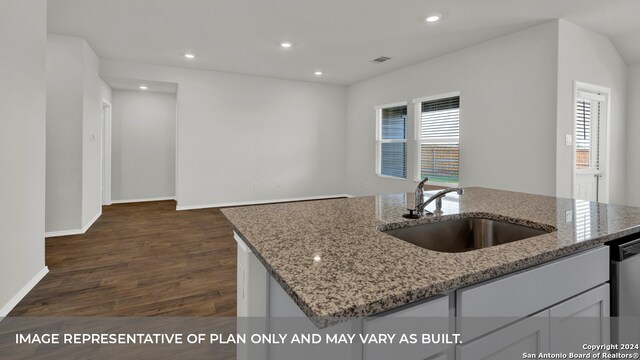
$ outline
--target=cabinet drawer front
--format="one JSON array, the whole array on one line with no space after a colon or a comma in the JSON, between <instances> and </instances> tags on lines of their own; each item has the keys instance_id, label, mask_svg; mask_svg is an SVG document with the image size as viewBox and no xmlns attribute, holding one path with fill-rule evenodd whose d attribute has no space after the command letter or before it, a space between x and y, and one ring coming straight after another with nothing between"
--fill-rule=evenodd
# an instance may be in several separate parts
<instances>
[{"instance_id":1,"label":"cabinet drawer front","mask_svg":"<svg viewBox=\"0 0 640 360\"><path fill-rule=\"evenodd\" d=\"M551 353L565 353L574 352L585 344L610 344L610 338L610 305L609 301L610 293L609 283L598 287L555 306L550 309L551 323L550 329Z\"/></svg>"},{"instance_id":2,"label":"cabinet drawer front","mask_svg":"<svg viewBox=\"0 0 640 360\"><path fill-rule=\"evenodd\" d=\"M534 354L545 353L549 351L549 309L540 313L522 320L500 330L457 347L457 359L462 360L474 360L478 359L505 360L519 359L523 358L523 353L529 353Z\"/></svg>"},{"instance_id":3,"label":"cabinet drawer front","mask_svg":"<svg viewBox=\"0 0 640 360\"><path fill-rule=\"evenodd\" d=\"M449 317L449 296L436 296L424 302L417 304L410 304L373 316L365 318L365 326L375 326L384 322L389 319L398 318L429 317Z\"/></svg>"},{"instance_id":4,"label":"cabinet drawer front","mask_svg":"<svg viewBox=\"0 0 640 360\"><path fill-rule=\"evenodd\" d=\"M458 327L464 338L468 340L511 322L516 318L520 318L537 312L606 282L609 280L609 247L601 247L563 258L512 274L501 277L492 281L471 286L457 291L457 304L456 311ZM479 321L473 317L492 318L485 321Z\"/></svg>"},{"instance_id":5,"label":"cabinet drawer front","mask_svg":"<svg viewBox=\"0 0 640 360\"><path fill-rule=\"evenodd\" d=\"M446 350L450 346L445 344L428 344L424 345L410 344L397 344L401 334L418 334L418 341L421 341L420 334L449 334L449 296L443 296L417 305L408 305L396 311L384 313L378 316L363 319L363 334L397 334L393 344L364 344L363 349L363 358L367 360L384 360L393 359L422 360Z\"/></svg>"}]
</instances>

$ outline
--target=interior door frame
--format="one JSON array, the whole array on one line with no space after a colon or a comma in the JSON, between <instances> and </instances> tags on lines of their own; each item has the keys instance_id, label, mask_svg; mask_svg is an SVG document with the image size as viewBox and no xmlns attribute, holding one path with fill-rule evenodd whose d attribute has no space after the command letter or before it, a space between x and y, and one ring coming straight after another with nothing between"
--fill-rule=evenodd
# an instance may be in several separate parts
<instances>
[{"instance_id":1,"label":"interior door frame","mask_svg":"<svg viewBox=\"0 0 640 360\"><path fill-rule=\"evenodd\" d=\"M112 205L111 188L111 166L112 144L112 104L107 100L102 98L102 108L103 114L101 123L102 127L101 164L101 174L100 178L101 184L101 205Z\"/></svg>"},{"instance_id":2,"label":"interior door frame","mask_svg":"<svg viewBox=\"0 0 640 360\"><path fill-rule=\"evenodd\" d=\"M606 108L603 113L606 115L604 119L600 118L600 140L604 139L604 155L605 165L603 170L604 174L601 178L603 181L598 180L598 202L609 203L610 187L610 131L611 99L611 88L580 81L574 81L572 111L572 135L573 133L572 150L571 187L572 198L576 197L575 191L576 175L576 133L577 113L575 108L578 98L579 91L596 92L605 97L604 103ZM598 147L602 147L601 142ZM602 130L604 124L604 133Z\"/></svg>"}]
</instances>

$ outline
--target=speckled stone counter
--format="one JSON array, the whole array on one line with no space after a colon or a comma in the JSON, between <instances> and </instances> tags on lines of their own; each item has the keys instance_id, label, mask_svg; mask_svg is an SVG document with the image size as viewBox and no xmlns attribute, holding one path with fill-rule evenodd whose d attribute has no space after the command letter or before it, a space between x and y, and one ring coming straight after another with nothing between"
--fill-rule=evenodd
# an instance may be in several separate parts
<instances>
[{"instance_id":1,"label":"speckled stone counter","mask_svg":"<svg viewBox=\"0 0 640 360\"><path fill-rule=\"evenodd\" d=\"M598 246L607 241L640 231L640 208L603 204L482 188L465 188L465 195L448 194L443 200L443 216L408 220L400 216L413 206L413 194L398 194L231 208L221 210L236 231L305 314L319 327L325 327L341 318L364 317L532 266L582 250ZM555 231L542 235L492 247L461 253L445 253L424 249L381 232L383 230L448 219L479 216L487 218L500 219ZM434 210L431 204L426 210Z\"/></svg>"}]
</instances>

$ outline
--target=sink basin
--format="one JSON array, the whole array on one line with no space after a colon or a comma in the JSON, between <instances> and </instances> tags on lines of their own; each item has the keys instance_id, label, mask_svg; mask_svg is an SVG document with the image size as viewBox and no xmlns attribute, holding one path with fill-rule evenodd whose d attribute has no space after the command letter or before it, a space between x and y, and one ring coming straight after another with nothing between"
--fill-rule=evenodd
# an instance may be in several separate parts
<instances>
[{"instance_id":1,"label":"sink basin","mask_svg":"<svg viewBox=\"0 0 640 360\"><path fill-rule=\"evenodd\" d=\"M382 232L418 246L435 251L452 253L469 251L503 244L549 233L549 231L501 221L482 218L464 218L466 219L447 220L426 224L385 231Z\"/></svg>"}]
</instances>

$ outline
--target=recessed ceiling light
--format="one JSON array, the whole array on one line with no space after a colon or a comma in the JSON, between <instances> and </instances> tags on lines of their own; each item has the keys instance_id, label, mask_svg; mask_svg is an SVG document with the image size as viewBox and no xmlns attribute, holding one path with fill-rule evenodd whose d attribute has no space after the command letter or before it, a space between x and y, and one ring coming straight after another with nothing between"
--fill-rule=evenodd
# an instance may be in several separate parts
<instances>
[{"instance_id":1,"label":"recessed ceiling light","mask_svg":"<svg viewBox=\"0 0 640 360\"><path fill-rule=\"evenodd\" d=\"M292 43L288 42L283 42L279 45L284 48L288 48L292 47Z\"/></svg>"},{"instance_id":2,"label":"recessed ceiling light","mask_svg":"<svg viewBox=\"0 0 640 360\"><path fill-rule=\"evenodd\" d=\"M440 20L442 16L441 14L433 14L425 18L425 21L429 23L434 23Z\"/></svg>"},{"instance_id":3,"label":"recessed ceiling light","mask_svg":"<svg viewBox=\"0 0 640 360\"><path fill-rule=\"evenodd\" d=\"M191 53L185 53L184 56L185 58L190 59L194 59L195 57L195 55Z\"/></svg>"},{"instance_id":4,"label":"recessed ceiling light","mask_svg":"<svg viewBox=\"0 0 640 360\"><path fill-rule=\"evenodd\" d=\"M140 85L139 88L141 90L148 90L148 86L144 85Z\"/></svg>"},{"instance_id":5,"label":"recessed ceiling light","mask_svg":"<svg viewBox=\"0 0 640 360\"><path fill-rule=\"evenodd\" d=\"M319 76L323 75L323 72L321 71L316 71L315 70L314 75Z\"/></svg>"}]
</instances>

